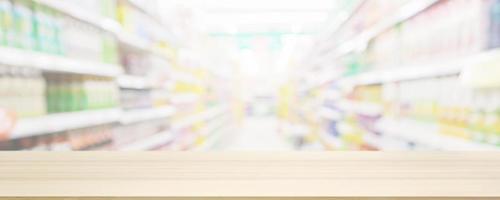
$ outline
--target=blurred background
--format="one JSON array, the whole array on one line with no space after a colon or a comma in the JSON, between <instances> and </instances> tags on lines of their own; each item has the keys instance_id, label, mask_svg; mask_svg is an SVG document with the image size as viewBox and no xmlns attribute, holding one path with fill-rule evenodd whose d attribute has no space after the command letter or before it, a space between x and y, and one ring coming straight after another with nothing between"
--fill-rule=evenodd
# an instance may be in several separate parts
<instances>
[{"instance_id":1,"label":"blurred background","mask_svg":"<svg viewBox=\"0 0 500 200\"><path fill-rule=\"evenodd\" d=\"M181 151L249 151L260 150L279 151L302 150L312 151L333 150L446 150L486 151L500 149L500 50L500 0L96 0L0 0L0 150L74 151L95 150L137 151L150 150Z\"/></svg>"}]
</instances>

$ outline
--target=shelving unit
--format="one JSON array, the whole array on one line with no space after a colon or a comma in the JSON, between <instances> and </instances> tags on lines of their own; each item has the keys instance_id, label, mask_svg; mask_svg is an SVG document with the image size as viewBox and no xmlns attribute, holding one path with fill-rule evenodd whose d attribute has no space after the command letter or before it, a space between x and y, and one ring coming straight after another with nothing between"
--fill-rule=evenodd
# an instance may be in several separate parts
<instances>
[{"instance_id":1,"label":"shelving unit","mask_svg":"<svg viewBox=\"0 0 500 200\"><path fill-rule=\"evenodd\" d=\"M151 18L156 18L156 16L155 16L148 10L142 5L141 6L141 2L137 0L126 0L126 2L138 9L144 13L150 15Z\"/></svg>"},{"instance_id":2,"label":"shelving unit","mask_svg":"<svg viewBox=\"0 0 500 200\"><path fill-rule=\"evenodd\" d=\"M139 89L137 90L146 89L152 89L152 84L147 78L139 76L125 75L123 75L118 77L118 86L119 84L120 88L131 89Z\"/></svg>"},{"instance_id":3,"label":"shelving unit","mask_svg":"<svg viewBox=\"0 0 500 200\"><path fill-rule=\"evenodd\" d=\"M201 136L202 135L210 137L214 132L216 132L225 125L229 124L231 123L228 123L231 119L227 117L231 116L226 113L224 113L223 115L212 120L209 125L205 127L205 129L201 132Z\"/></svg>"},{"instance_id":4,"label":"shelving unit","mask_svg":"<svg viewBox=\"0 0 500 200\"><path fill-rule=\"evenodd\" d=\"M324 63L324 60L334 60L331 58L338 58L345 55L357 50L363 50L366 46L368 42L389 28L394 26L405 21L414 16L417 15L433 5L439 2L441 0L423 0L421 1L412 1L399 9L392 14L376 24L372 27L367 30L363 30L362 32L355 36L351 39L343 42L337 46L328 48L315 58L318 59L318 63ZM356 15L360 13L354 12L350 15Z\"/></svg>"},{"instance_id":5,"label":"shelving unit","mask_svg":"<svg viewBox=\"0 0 500 200\"><path fill-rule=\"evenodd\" d=\"M165 118L169 117L175 114L175 108L174 108L170 106L166 106L164 107L140 109L139 109L128 111L123 112L120 122L123 124L129 124L158 119Z\"/></svg>"},{"instance_id":6,"label":"shelving unit","mask_svg":"<svg viewBox=\"0 0 500 200\"><path fill-rule=\"evenodd\" d=\"M207 151L212 150L215 146L216 148L217 144L225 139L224 137L227 137L234 129L234 127L230 125L231 126L225 126L223 127L224 124L217 124L217 126L211 126L215 128L209 128L206 132L210 133L210 134L206 140L200 145L192 149L194 151ZM230 124L226 122L226 124L224 125Z\"/></svg>"},{"instance_id":7,"label":"shelving unit","mask_svg":"<svg viewBox=\"0 0 500 200\"><path fill-rule=\"evenodd\" d=\"M24 9L31 16L22 22L37 28L36 33L30 33L29 38L20 38L37 44L21 45L19 41L4 41L3 35L0 39L0 80L18 87L4 93L9 96L7 104L0 104L0 111L13 115L14 130L0 131L0 150L128 150L132 151L149 150L169 150L168 145L173 141L186 135L203 134L194 131L188 133L181 129L196 126L201 130L215 129L214 125L221 126L225 125L208 123L201 125L196 123L210 120L223 112L229 113L229 118L233 117L230 110L204 110L206 106L216 104L225 106L230 100L223 97L213 98L213 93L222 93L219 88L208 88L209 80L215 79L212 71L201 65L214 65L197 54L205 54L199 47L208 44L184 45L185 40L206 40L203 35L184 33L194 30L172 27L178 25L175 21L166 20L162 13L155 13L140 2L131 0L113 0L78 2L74 1L43 0L8 0L7 4L13 8L0 14L14 15L15 9ZM29 102L38 111L31 111L30 108L23 109L23 103L36 98L36 102ZM173 120L187 113L200 113L179 121ZM190 54L188 59L178 53L180 48ZM32 88L19 84L29 82L37 85ZM182 39L176 38L178 34L186 35ZM20 88L27 88L27 91L14 91ZM9 31L13 31L15 27L7 27ZM172 30L178 31L173 35Z\"/></svg>"},{"instance_id":8,"label":"shelving unit","mask_svg":"<svg viewBox=\"0 0 500 200\"><path fill-rule=\"evenodd\" d=\"M421 143L432 148L451 151L500 151L498 147L492 145L476 143L472 143L464 139L460 139L444 135L439 132L439 127L435 124L413 121L415 120L405 120L383 119L377 125L377 129L382 132L392 137L396 137L404 139L408 141L412 141L417 143Z\"/></svg>"},{"instance_id":9,"label":"shelving unit","mask_svg":"<svg viewBox=\"0 0 500 200\"><path fill-rule=\"evenodd\" d=\"M102 19L101 17L92 15L78 8L78 6L72 4L68 1L46 0L36 0L37 3L44 5L67 15L94 26L106 31L111 32L113 28L118 28L119 25L108 20Z\"/></svg>"},{"instance_id":10,"label":"shelving unit","mask_svg":"<svg viewBox=\"0 0 500 200\"><path fill-rule=\"evenodd\" d=\"M224 113L224 112L228 112L227 107L223 106L217 106L204 112L203 112L178 120L174 121L172 125L172 129L174 130L178 130L186 128L193 125L193 124L201 122L212 119Z\"/></svg>"},{"instance_id":11,"label":"shelving unit","mask_svg":"<svg viewBox=\"0 0 500 200\"><path fill-rule=\"evenodd\" d=\"M35 0L41 4L47 6L72 17L87 23L101 29L102 30L112 34L121 42L126 45L133 48L144 51L152 51L150 46L147 42L140 38L127 32L122 30L121 26L115 21L101 17L91 15L77 7L77 6L66 1L50 0Z\"/></svg>"},{"instance_id":12,"label":"shelving unit","mask_svg":"<svg viewBox=\"0 0 500 200\"><path fill-rule=\"evenodd\" d=\"M55 0L34 0L43 5L47 6L60 12L82 21L94 26L102 30L114 35L118 40L120 42L127 47L140 51L152 54L159 54L163 55L163 53L158 53L158 50L149 43L143 39L137 36L124 31L120 24L114 20L96 16L86 13L70 2L66 2ZM153 16L142 7L139 3L135 1L127 0L128 3L136 8L141 10L151 17L151 19L162 25L162 28L168 28L156 20L158 16ZM162 31L159 35L169 35L165 38L173 45L178 44L174 40L172 34L167 31ZM157 28L154 30L162 30Z\"/></svg>"},{"instance_id":13,"label":"shelving unit","mask_svg":"<svg viewBox=\"0 0 500 200\"><path fill-rule=\"evenodd\" d=\"M481 52L471 56L467 56L463 58L455 59L446 62L438 61L427 64L416 64L409 66L393 67L386 70L376 71L363 73L357 76L340 79L338 85L351 86L378 84L412 80L428 78L461 74L463 72L467 74L470 73L463 70L468 69L477 69L481 64L495 61L500 54L500 50L495 49L484 52ZM475 80L480 79L480 75L476 75L469 78Z\"/></svg>"},{"instance_id":14,"label":"shelving unit","mask_svg":"<svg viewBox=\"0 0 500 200\"><path fill-rule=\"evenodd\" d=\"M412 17L426 10L426 9L439 2L441 0L424 0L420 1L411 1L402 7L393 14L386 18L369 29L365 30L354 37L354 38L339 45L339 47L332 52L327 56L332 56L336 58L340 57L357 50L365 48L368 42L388 29L411 18Z\"/></svg>"},{"instance_id":15,"label":"shelving unit","mask_svg":"<svg viewBox=\"0 0 500 200\"><path fill-rule=\"evenodd\" d=\"M412 1L402 7L396 12L375 25L369 29L363 31L349 40L343 42L339 45L335 47L330 47L325 51L319 52L317 56L313 56L317 61L312 65L316 65L318 64L326 66L331 66L330 62L355 51L363 51L366 47L368 42L388 29L411 18L412 17L419 14L440 1L441 0L423 0L421 1ZM339 77L338 75L331 75L330 78L323 80L317 81L317 83L307 86L305 90L311 90L330 82ZM378 73L377 75L373 75L374 79L369 77L362 79L364 84L370 84L375 79L379 79ZM358 14L355 9L346 20L350 19L354 15ZM350 83L358 81L351 80L344 80ZM359 5L361 6L366 1L362 1ZM411 76L414 75L411 73L407 73ZM327 62L323 60L329 60ZM368 79L368 81L364 80Z\"/></svg>"},{"instance_id":16,"label":"shelving unit","mask_svg":"<svg viewBox=\"0 0 500 200\"><path fill-rule=\"evenodd\" d=\"M338 101L338 106L345 112L358 114L368 116L377 116L381 115L383 109L381 105L373 103L363 102L359 102L348 100L343 100L339 102Z\"/></svg>"},{"instance_id":17,"label":"shelving unit","mask_svg":"<svg viewBox=\"0 0 500 200\"><path fill-rule=\"evenodd\" d=\"M464 2L457 4L439 0L389 2L383 4L376 1L363 1L358 9L365 12L352 11L347 19L340 24L339 29L322 38L316 43L311 53L305 56L303 67L309 69L299 73L295 79L290 81L289 85L300 85L294 100L293 119L300 118L300 123L308 125L314 134L320 136L320 141L329 150L334 146L347 147L353 144L349 150L365 150L356 146L359 139L368 149L389 150L464 150L481 151L500 150L495 139L488 138L498 134L500 130L492 124L498 124L498 88L500 84L495 75L500 73L498 44L496 43L498 34L491 31L496 28L493 7L497 6L497 2ZM469 14L461 15L461 10L469 10ZM392 120L393 117L406 120ZM465 127L461 131L455 127ZM472 33L465 30L478 30ZM353 138L345 138L354 134Z\"/></svg>"},{"instance_id":18,"label":"shelving unit","mask_svg":"<svg viewBox=\"0 0 500 200\"><path fill-rule=\"evenodd\" d=\"M324 118L328 120L332 120L335 121L341 119L341 113L338 111L331 108L323 107L322 107L319 112L319 115Z\"/></svg>"},{"instance_id":19,"label":"shelving unit","mask_svg":"<svg viewBox=\"0 0 500 200\"><path fill-rule=\"evenodd\" d=\"M324 145L327 150L338 150L342 148L343 142L337 138L334 137L325 132L321 132L319 135L319 139L322 144Z\"/></svg>"},{"instance_id":20,"label":"shelving unit","mask_svg":"<svg viewBox=\"0 0 500 200\"><path fill-rule=\"evenodd\" d=\"M500 68L497 64L499 59L500 53L500 49L496 49L483 53L482 53L472 59L466 61L462 70L461 76L462 82L466 85L470 87L477 88L496 88L500 87L500 82L496 75L500 73Z\"/></svg>"},{"instance_id":21,"label":"shelving unit","mask_svg":"<svg viewBox=\"0 0 500 200\"><path fill-rule=\"evenodd\" d=\"M196 94L189 93L187 94L177 94L173 95L171 99L172 103L177 104L184 104L195 103L199 101L200 97L200 95Z\"/></svg>"},{"instance_id":22,"label":"shelving unit","mask_svg":"<svg viewBox=\"0 0 500 200\"><path fill-rule=\"evenodd\" d=\"M116 77L123 73L122 67L114 65L73 59L69 58L24 50L7 47L0 47L0 63L11 66L28 67L45 71L56 72L71 73L88 75L103 76Z\"/></svg>"},{"instance_id":23,"label":"shelving unit","mask_svg":"<svg viewBox=\"0 0 500 200\"><path fill-rule=\"evenodd\" d=\"M159 146L167 144L175 139L175 134L169 131L165 131L167 132L163 132L155 134L147 138L141 139L141 140L125 146L119 149L121 151L145 151L153 149Z\"/></svg>"},{"instance_id":24,"label":"shelving unit","mask_svg":"<svg viewBox=\"0 0 500 200\"><path fill-rule=\"evenodd\" d=\"M328 31L325 35L323 39L323 37L318 40L322 42L320 42L316 43L319 45L323 45L320 47L316 49L322 50L326 47L322 47L328 45L332 38L328 36L335 35L338 31L342 30L342 28L349 20L355 16L356 16L360 9L367 1L368 0L358 0L356 4L351 10L347 11L348 14L343 14L334 19L335 21L334 23L336 24L333 29Z\"/></svg>"},{"instance_id":25,"label":"shelving unit","mask_svg":"<svg viewBox=\"0 0 500 200\"><path fill-rule=\"evenodd\" d=\"M25 119L21 119L17 124L14 130L10 136L11 139L15 139L20 138L45 134L53 133L70 130L117 122L120 120L121 113L119 109L107 109L109 110L104 110L86 111L70 113L53 114L45 116L38 117Z\"/></svg>"},{"instance_id":26,"label":"shelving unit","mask_svg":"<svg viewBox=\"0 0 500 200\"><path fill-rule=\"evenodd\" d=\"M169 42L170 45L177 46L178 42L174 41L176 40L172 33L171 32L172 28L167 25L161 20L159 18L158 13L155 13L141 4L143 2L136 0L122 0L124 1L133 7L137 9L146 15L153 21L154 21L157 26L153 27L154 31L157 32L157 35L161 35L165 40ZM154 47L147 49L150 53L158 53Z\"/></svg>"},{"instance_id":27,"label":"shelving unit","mask_svg":"<svg viewBox=\"0 0 500 200\"><path fill-rule=\"evenodd\" d=\"M421 1L412 1L402 7L393 15L378 23L369 29L368 30L364 30L352 39L342 42L337 48L333 47L327 48L328 50L320 52L316 58L317 62L312 65L331 65L323 60L335 60L350 53L357 51L364 51L369 42L388 29L411 18L412 17L426 10L426 9L439 2L441 0L423 0ZM388 78L398 77L398 79L404 80L410 78L419 78L419 77L437 74L447 74L457 72L457 69L461 69L462 66L456 66L446 67L449 69L441 69L437 70L433 67L430 67L426 70L422 70L420 65L413 69L399 70L401 72L392 72L380 73L364 74L361 76L342 80L342 85L351 84L371 84L383 81ZM334 80L339 78L338 72L330 75L325 78L305 87L305 91L311 90L324 85ZM357 15L356 10L350 14L353 15ZM362 1L359 6L363 5L364 1ZM348 19L353 16L346 18Z\"/></svg>"}]
</instances>

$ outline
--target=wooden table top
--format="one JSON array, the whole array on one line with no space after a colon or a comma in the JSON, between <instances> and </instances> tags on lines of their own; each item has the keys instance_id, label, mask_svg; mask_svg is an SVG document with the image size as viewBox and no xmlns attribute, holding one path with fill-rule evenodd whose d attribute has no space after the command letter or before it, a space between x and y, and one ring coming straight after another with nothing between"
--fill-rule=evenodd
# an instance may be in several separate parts
<instances>
[{"instance_id":1,"label":"wooden table top","mask_svg":"<svg viewBox=\"0 0 500 200\"><path fill-rule=\"evenodd\" d=\"M0 152L0 197L168 197L220 197L268 197L333 197L338 198L351 197L465 197L500 197L500 153L490 152L262 152L215 152L209 153L191 152Z\"/></svg>"}]
</instances>

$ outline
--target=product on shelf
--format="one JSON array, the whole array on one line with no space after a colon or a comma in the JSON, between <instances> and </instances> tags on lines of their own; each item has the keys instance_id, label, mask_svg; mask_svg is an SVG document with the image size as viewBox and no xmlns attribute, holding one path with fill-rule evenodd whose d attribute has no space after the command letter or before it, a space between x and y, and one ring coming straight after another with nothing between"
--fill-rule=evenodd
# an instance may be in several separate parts
<instances>
[{"instance_id":1,"label":"product on shelf","mask_svg":"<svg viewBox=\"0 0 500 200\"><path fill-rule=\"evenodd\" d=\"M34 3L34 7L34 22L33 22L36 33L36 40L37 44L36 46L36 50L47 53L56 54L62 54L63 48L62 50L61 31L62 33L61 27L60 16L53 10L41 4Z\"/></svg>"},{"instance_id":2,"label":"product on shelf","mask_svg":"<svg viewBox=\"0 0 500 200\"><path fill-rule=\"evenodd\" d=\"M398 120L412 120L419 121L425 124L433 125L437 125L439 131L433 134L440 134L460 138L475 143L485 143L493 145L500 145L500 90L496 88L480 89L472 89L461 85L458 76L446 76L440 77L376 85L358 86L346 97L357 102L370 103L376 103L384 106L383 118ZM362 130L368 134L379 132L376 127L381 118L377 117L364 116L348 110L344 118L334 123L336 126L334 130L327 131L336 137L347 134L345 132L353 134L353 130ZM411 148L418 148L416 145Z\"/></svg>"},{"instance_id":3,"label":"product on shelf","mask_svg":"<svg viewBox=\"0 0 500 200\"><path fill-rule=\"evenodd\" d=\"M72 58L116 64L118 61L118 54L116 38L113 37L94 26L78 20L71 17L62 15L41 3L30 1L32 0L0 0L0 46L7 46L53 54L64 55Z\"/></svg>"},{"instance_id":4,"label":"product on shelf","mask_svg":"<svg viewBox=\"0 0 500 200\"><path fill-rule=\"evenodd\" d=\"M346 40L352 39L360 33L374 27L378 23L379 23L387 17L388 17L388 13L394 13L399 8L411 0L400 0L396 1L390 0L379 0L373 1L371 0L363 2L359 8L355 12L351 19L346 22L336 34L336 44L341 43Z\"/></svg>"},{"instance_id":5,"label":"product on shelf","mask_svg":"<svg viewBox=\"0 0 500 200\"><path fill-rule=\"evenodd\" d=\"M84 150L112 150L113 134L113 127L108 125L109 126L94 127L86 129L77 130L68 132L69 138L68 136L68 141L71 147L71 150L79 151Z\"/></svg>"},{"instance_id":6,"label":"product on shelf","mask_svg":"<svg viewBox=\"0 0 500 200\"><path fill-rule=\"evenodd\" d=\"M379 85L370 85L366 86L356 87L352 93L351 92L350 98L354 101L364 102L377 103L381 103L382 101L382 87Z\"/></svg>"},{"instance_id":7,"label":"product on shelf","mask_svg":"<svg viewBox=\"0 0 500 200\"><path fill-rule=\"evenodd\" d=\"M166 89L154 89L156 90L152 90L151 97L153 102L153 106L157 107L164 106L170 104L170 97L171 93Z\"/></svg>"},{"instance_id":8,"label":"product on shelf","mask_svg":"<svg viewBox=\"0 0 500 200\"><path fill-rule=\"evenodd\" d=\"M120 92L121 106L126 110L130 109L151 108L153 105L152 94L151 90L133 89L122 89Z\"/></svg>"},{"instance_id":9,"label":"product on shelf","mask_svg":"<svg viewBox=\"0 0 500 200\"><path fill-rule=\"evenodd\" d=\"M12 12L12 5L10 1L8 0L1 0L0 3L0 46L4 46L8 45L8 41L13 37L13 30L12 25L13 27Z\"/></svg>"},{"instance_id":10,"label":"product on shelf","mask_svg":"<svg viewBox=\"0 0 500 200\"><path fill-rule=\"evenodd\" d=\"M128 125L118 126L113 130L113 149L119 150L129 145L139 142L157 134L164 133L170 128L167 120L163 119L159 119L154 121L142 122L136 123ZM170 141L165 141L166 144Z\"/></svg>"},{"instance_id":11,"label":"product on shelf","mask_svg":"<svg viewBox=\"0 0 500 200\"><path fill-rule=\"evenodd\" d=\"M66 56L79 59L113 64L117 64L119 60L117 39L110 33L107 33L97 27L94 26L70 17L64 16L62 20L63 27L62 32L62 43L64 46L64 52ZM115 12L116 3L112 0L98 1L92 0L83 2L71 1L75 4L78 3L85 11L91 13L88 15L97 16L100 18L112 18L114 15L110 13Z\"/></svg>"},{"instance_id":12,"label":"product on shelf","mask_svg":"<svg viewBox=\"0 0 500 200\"><path fill-rule=\"evenodd\" d=\"M125 125L121 125L111 124L79 129L41 135L11 140L0 141L0 150L53 151L61 151L112 150L118 150L127 149L128 146L140 143L158 134L168 134L169 126L169 122L163 119L148 121ZM165 141L156 143L157 145L143 150L148 150L166 146L172 141L166 139Z\"/></svg>"},{"instance_id":13,"label":"product on shelf","mask_svg":"<svg viewBox=\"0 0 500 200\"><path fill-rule=\"evenodd\" d=\"M97 109L118 107L118 88L112 79L107 78L78 75L58 74L46 74L47 82L47 88L46 92L47 104L47 109L48 113L72 112L77 111Z\"/></svg>"},{"instance_id":14,"label":"product on shelf","mask_svg":"<svg viewBox=\"0 0 500 200\"><path fill-rule=\"evenodd\" d=\"M46 86L45 81L40 71L27 68L0 66L0 108L8 110L15 113L17 118L23 118L27 117L40 116L46 114L45 91Z\"/></svg>"},{"instance_id":15,"label":"product on shelf","mask_svg":"<svg viewBox=\"0 0 500 200\"><path fill-rule=\"evenodd\" d=\"M231 97L225 88L207 87L206 78L208 71L203 67L185 69L189 77L176 83L177 77L170 72L171 65L178 62L175 47L160 39L166 36L167 29L155 10L159 1L151 0L141 2L128 0L66 0L62 1L14 0L0 0L0 51L15 55L6 60L9 66L0 65L0 112L15 115L13 126L6 131L0 129L0 150L34 150L53 151L82 150L116 150L125 149L147 139L163 138L171 131L176 135L182 133L182 149L188 148L200 143L203 139L196 134L208 126L202 118L206 118L204 111L206 106L211 106ZM85 124L78 120L53 121L67 115L57 113L67 113L76 119L82 116L99 114L91 110L107 109L114 114L121 111L127 112L131 109L144 109L137 112L145 115L128 122L111 117L109 121L91 120ZM158 119L155 111L164 111L175 95L181 96L181 106L173 105L182 114L198 114L188 118L185 127L178 131L170 128L170 119ZM86 64L89 68L122 65L126 75L137 77L139 84L125 85L120 91L116 75L88 75L93 72L85 69ZM33 128L48 121L51 127L43 131L20 130ZM170 146L169 141L165 141L144 149L162 149ZM16 59L32 59L37 62L18 62L23 66L16 66ZM73 131L75 126L64 126L64 123L77 124L79 128ZM101 74L108 71L96 69ZM217 84L227 84L227 80ZM133 111L125 114L135 115ZM159 110L154 108L164 106ZM49 66L53 62L54 66Z\"/></svg>"},{"instance_id":16,"label":"product on shelf","mask_svg":"<svg viewBox=\"0 0 500 200\"><path fill-rule=\"evenodd\" d=\"M117 0L104 0L106 1L98 0L93 0L100 3L101 12L104 17L111 19L116 20L117 6ZM94 9L96 7L90 7L90 9Z\"/></svg>"},{"instance_id":17,"label":"product on shelf","mask_svg":"<svg viewBox=\"0 0 500 200\"><path fill-rule=\"evenodd\" d=\"M97 61L101 61L102 49L102 31L97 28L93 26L80 21L66 16L63 20L63 30L62 38L64 47L64 51L66 56L83 60Z\"/></svg>"},{"instance_id":18,"label":"product on shelf","mask_svg":"<svg viewBox=\"0 0 500 200\"><path fill-rule=\"evenodd\" d=\"M440 132L443 134L454 136L477 142L482 142L496 145L500 144L500 89L472 89L461 86L458 77L454 76L405 82L401 83L396 87L390 88L397 91L391 92L397 94L396 101L392 100L391 103L399 107L399 113L396 117L403 118L410 118L431 123L436 123L440 125Z\"/></svg>"},{"instance_id":19,"label":"product on shelf","mask_svg":"<svg viewBox=\"0 0 500 200\"><path fill-rule=\"evenodd\" d=\"M118 64L119 62L119 58L120 56L118 52L118 44L116 40L113 36L108 33L109 34L103 34L102 37L102 49L101 58L103 62L113 64Z\"/></svg>"},{"instance_id":20,"label":"product on shelf","mask_svg":"<svg viewBox=\"0 0 500 200\"><path fill-rule=\"evenodd\" d=\"M343 126L352 127L347 132L354 130L377 133L376 125L383 119L397 119L418 121L419 123L435 125L439 129L433 134L444 137L453 136L472 143L486 143L492 145L500 145L500 89L496 88L475 89L464 86L457 75L431 75L427 78L420 78L413 80L397 81L354 86L352 91L343 95L344 101L335 102L340 109L345 101L350 102L356 109L346 111L341 119L333 122L327 120L324 128L335 137L340 137L345 134L338 128ZM393 70L388 68L401 68L406 66L416 68L430 68L430 64L436 68L452 66L438 65L443 61L449 61L464 57L468 57L500 47L500 0L441 0L419 13L384 31L369 41L367 49L361 52L353 52L336 60L342 68L345 76L361 74L360 79L364 78L362 74L369 70ZM368 13L362 11L371 10L365 7L374 4L384 4L383 0L379 2L369 1L361 6L357 13L344 24L343 29L337 33L339 40L347 39L348 34L352 37L387 19L387 16L378 14L397 8L387 4L381 8L371 7L376 12ZM379 117L372 117L357 113L359 109L371 104L384 109ZM407 141L410 148L421 148L413 141ZM391 137L382 133L376 137ZM495 65L496 61L492 59L488 64ZM386 74L394 77L399 74ZM460 65L465 63L455 63Z\"/></svg>"},{"instance_id":21,"label":"product on shelf","mask_svg":"<svg viewBox=\"0 0 500 200\"><path fill-rule=\"evenodd\" d=\"M100 126L62 132L29 137L6 141L0 141L0 150L13 150L36 151L65 151L104 150L112 149L113 125L103 125Z\"/></svg>"},{"instance_id":22,"label":"product on shelf","mask_svg":"<svg viewBox=\"0 0 500 200\"><path fill-rule=\"evenodd\" d=\"M387 31L374 39L371 47L370 53L373 59L373 64L378 67L397 66L403 64L415 64L443 60L476 53L493 45L487 44L495 41L499 36L492 31L488 31L488 27L493 28L496 18L493 13L489 14L486 10L491 6L492 1L480 1L470 0L460 1L446 0L438 3L422 13ZM487 24L491 21L491 25Z\"/></svg>"},{"instance_id":23,"label":"product on shelf","mask_svg":"<svg viewBox=\"0 0 500 200\"><path fill-rule=\"evenodd\" d=\"M160 25L158 23L145 13L131 5L126 1L118 1L117 12L117 19L119 23L123 26L125 30L146 40L147 41L153 41L157 38L155 38L153 27ZM152 1L148 2L142 2L138 5L152 4L156 4L156 1Z\"/></svg>"},{"instance_id":24,"label":"product on shelf","mask_svg":"<svg viewBox=\"0 0 500 200\"><path fill-rule=\"evenodd\" d=\"M500 1L498 0L489 0L491 1L491 5L489 5L489 11L488 9L489 19L489 31L488 29L489 35L489 39L488 37L489 42L488 46L491 48L496 48L500 47Z\"/></svg>"},{"instance_id":25,"label":"product on shelf","mask_svg":"<svg viewBox=\"0 0 500 200\"><path fill-rule=\"evenodd\" d=\"M13 46L24 49L35 49L35 36L36 36L33 24L33 9L32 11L33 3L28 0L17 0L13 2L13 19L14 37L12 41L13 42Z\"/></svg>"},{"instance_id":26,"label":"product on shelf","mask_svg":"<svg viewBox=\"0 0 500 200\"><path fill-rule=\"evenodd\" d=\"M500 46L499 25L500 2L493 0L462 0L458 1L450 0L441 0L427 9L403 22L392 27L378 35L369 42L366 50L362 52L353 52L340 58L338 64L344 67L346 76L359 74L372 69L385 69L391 67L411 66L416 67L420 64L426 64L455 59L464 56L470 56ZM347 23L356 23L356 17L365 17L361 12ZM347 35L354 35L367 29L362 28ZM376 18L367 17L367 20ZM344 29L349 30L349 26Z\"/></svg>"},{"instance_id":27,"label":"product on shelf","mask_svg":"<svg viewBox=\"0 0 500 200\"><path fill-rule=\"evenodd\" d=\"M106 18L115 19L117 2L115 1L117 0L87 0L83 1L77 0L66 0L64 1L69 2L73 5L77 4L80 9L92 16L102 17Z\"/></svg>"},{"instance_id":28,"label":"product on shelf","mask_svg":"<svg viewBox=\"0 0 500 200\"><path fill-rule=\"evenodd\" d=\"M151 63L151 56L144 55L135 53L136 52L127 52L123 51L121 52L122 56L122 64L126 73L126 74L140 76L146 76L151 69L152 68Z\"/></svg>"}]
</instances>

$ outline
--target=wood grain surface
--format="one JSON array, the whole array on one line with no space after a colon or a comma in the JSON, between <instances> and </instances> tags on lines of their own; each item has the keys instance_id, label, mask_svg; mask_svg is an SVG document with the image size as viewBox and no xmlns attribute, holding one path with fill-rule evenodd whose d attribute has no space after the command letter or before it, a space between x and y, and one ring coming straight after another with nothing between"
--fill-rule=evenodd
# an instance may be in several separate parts
<instances>
[{"instance_id":1,"label":"wood grain surface","mask_svg":"<svg viewBox=\"0 0 500 200\"><path fill-rule=\"evenodd\" d=\"M324 152L297 153L291 152L217 152L209 153L187 152L54 152L2 152L0 156L0 197L89 197L218 197L213 199L224 197L311 197L357 197L351 199L358 199L364 197L392 197L398 199L405 197L452 197L464 199L471 199L465 197L500 197L500 153L488 152Z\"/></svg>"},{"instance_id":2,"label":"wood grain surface","mask_svg":"<svg viewBox=\"0 0 500 200\"><path fill-rule=\"evenodd\" d=\"M496 200L500 199L500 198L490 197L480 197L476 198L466 197L11 197L0 197L0 200Z\"/></svg>"}]
</instances>

